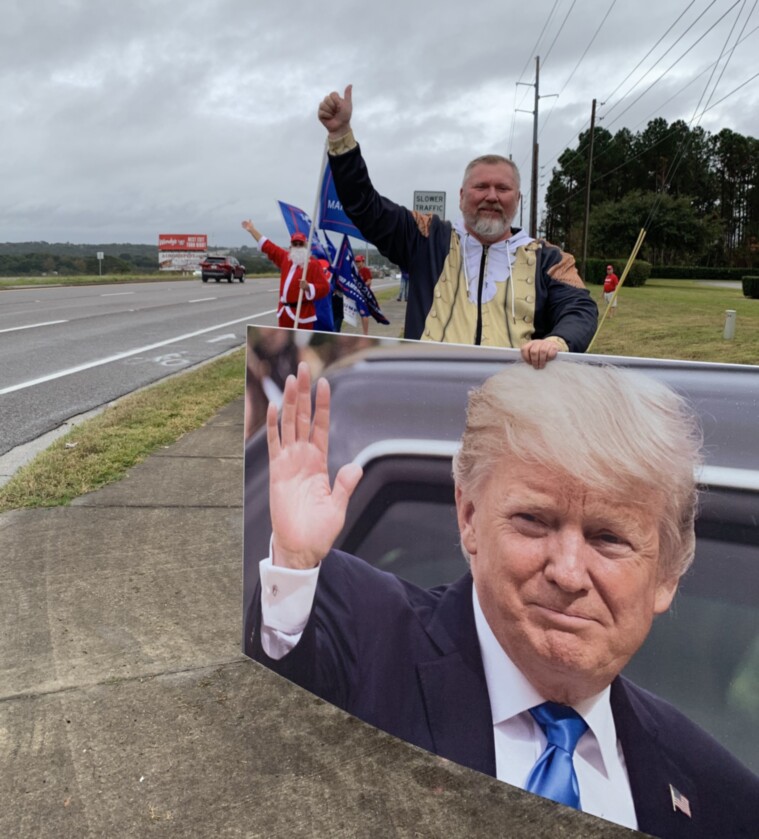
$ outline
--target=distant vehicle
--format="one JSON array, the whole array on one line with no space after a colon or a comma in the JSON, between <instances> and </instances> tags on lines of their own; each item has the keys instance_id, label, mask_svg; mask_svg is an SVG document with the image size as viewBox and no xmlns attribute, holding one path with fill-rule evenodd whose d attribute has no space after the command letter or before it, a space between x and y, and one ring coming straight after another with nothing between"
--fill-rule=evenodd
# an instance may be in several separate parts
<instances>
[{"instance_id":1,"label":"distant vehicle","mask_svg":"<svg viewBox=\"0 0 759 839\"><path fill-rule=\"evenodd\" d=\"M200 264L202 282L208 282L209 279L214 279L217 283L224 279L231 283L236 279L244 283L246 267L235 258L230 256L209 256Z\"/></svg>"},{"instance_id":2,"label":"distant vehicle","mask_svg":"<svg viewBox=\"0 0 759 839\"><path fill-rule=\"evenodd\" d=\"M634 682L666 698L712 734L754 771L759 771L759 708L755 688L759 674L759 410L759 366L577 355L577 363L609 363L647 374L684 395L699 414L705 437L707 459L698 479L703 490L697 524L696 561L682 580L672 611L657 618L646 642L624 671ZM426 588L454 580L467 570L459 545L451 464L462 431L467 392L518 356L518 352L399 345L388 350L375 349L332 366L325 373L333 392L328 464L332 478L342 464L353 461L362 466L364 474L351 499L344 527L334 546ZM271 530L268 506L268 467L266 428L254 434L246 444L245 470L244 599L249 606L258 577L258 560L268 555Z\"/></svg>"}]
</instances>

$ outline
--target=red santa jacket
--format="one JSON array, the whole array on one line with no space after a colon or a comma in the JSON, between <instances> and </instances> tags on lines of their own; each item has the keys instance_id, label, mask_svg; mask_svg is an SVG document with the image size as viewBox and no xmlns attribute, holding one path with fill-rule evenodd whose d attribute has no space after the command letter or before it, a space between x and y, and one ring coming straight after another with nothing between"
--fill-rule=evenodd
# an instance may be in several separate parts
<instances>
[{"instance_id":1,"label":"red santa jacket","mask_svg":"<svg viewBox=\"0 0 759 839\"><path fill-rule=\"evenodd\" d=\"M293 326L299 293L299 285L302 274L302 267L294 265L290 259L288 251L278 246L266 237L262 237L259 246L264 255L280 269L280 283L279 298L280 306L278 313L280 326ZM326 296L330 289L329 275L314 257L310 257L308 264L306 278L309 285L308 289L304 291L299 323L307 327L312 327L316 317L313 301Z\"/></svg>"}]
</instances>

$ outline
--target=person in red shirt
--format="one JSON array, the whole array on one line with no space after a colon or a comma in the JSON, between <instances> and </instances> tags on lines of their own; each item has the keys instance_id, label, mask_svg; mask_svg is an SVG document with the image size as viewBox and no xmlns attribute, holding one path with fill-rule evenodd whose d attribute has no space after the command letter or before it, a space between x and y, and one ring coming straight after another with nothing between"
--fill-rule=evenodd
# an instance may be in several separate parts
<instances>
[{"instance_id":1,"label":"person in red shirt","mask_svg":"<svg viewBox=\"0 0 759 839\"><path fill-rule=\"evenodd\" d=\"M355 260L360 278L368 288L371 288L372 276L371 270L365 263L365 257L362 255L357 255ZM369 319L369 314L368 310L364 311L360 311L362 323L362 330L364 335L368 335Z\"/></svg>"},{"instance_id":2,"label":"person in red shirt","mask_svg":"<svg viewBox=\"0 0 759 839\"><path fill-rule=\"evenodd\" d=\"M603 291L604 297L607 307L611 304L611 308L609 311L609 317L613 317L617 306L617 296L615 296L615 292L619 283L619 279L615 273L612 265L607 265Z\"/></svg>"},{"instance_id":3,"label":"person in red shirt","mask_svg":"<svg viewBox=\"0 0 759 839\"><path fill-rule=\"evenodd\" d=\"M294 328L299 293L303 291L301 308L297 328L304 329L313 329L316 318L314 301L328 295L330 288L329 274L315 257L307 258L307 237L301 233L292 234L289 251L278 246L259 231L250 219L242 222L242 227L250 233L257 242L260 250L281 270L279 297L278 326ZM305 279L302 271L308 262Z\"/></svg>"}]
</instances>

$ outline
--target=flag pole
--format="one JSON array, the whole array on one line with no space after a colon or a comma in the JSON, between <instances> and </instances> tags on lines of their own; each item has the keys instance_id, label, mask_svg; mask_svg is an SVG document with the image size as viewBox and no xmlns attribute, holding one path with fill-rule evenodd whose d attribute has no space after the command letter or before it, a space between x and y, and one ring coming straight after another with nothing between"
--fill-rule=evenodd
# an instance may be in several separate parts
<instances>
[{"instance_id":1,"label":"flag pole","mask_svg":"<svg viewBox=\"0 0 759 839\"><path fill-rule=\"evenodd\" d=\"M591 352L594 343L605 321L606 317L616 298L634 262L646 236L646 229L642 228L639 233L638 238L628 259L612 298L606 306L605 310L586 352Z\"/></svg>"},{"instance_id":2,"label":"flag pole","mask_svg":"<svg viewBox=\"0 0 759 839\"><path fill-rule=\"evenodd\" d=\"M313 212L311 216L311 223L306 248L306 262L302 274L302 278L307 278L309 264L311 256L311 248L317 222L317 216L323 176L327 164L328 142L325 138L325 140L318 179ZM297 329L299 321L303 298L303 290L301 286L299 293L294 322L294 328Z\"/></svg>"}]
</instances>

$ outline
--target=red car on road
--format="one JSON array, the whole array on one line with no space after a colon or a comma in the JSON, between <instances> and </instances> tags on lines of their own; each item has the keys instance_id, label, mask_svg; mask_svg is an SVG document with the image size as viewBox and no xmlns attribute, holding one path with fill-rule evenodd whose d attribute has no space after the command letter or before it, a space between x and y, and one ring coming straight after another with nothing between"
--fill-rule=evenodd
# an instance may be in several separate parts
<instances>
[{"instance_id":1,"label":"red car on road","mask_svg":"<svg viewBox=\"0 0 759 839\"><path fill-rule=\"evenodd\" d=\"M224 279L231 283L235 278L244 283L246 267L235 258L230 256L209 256L200 264L202 282L208 282L209 279L214 279L216 283Z\"/></svg>"}]
</instances>

